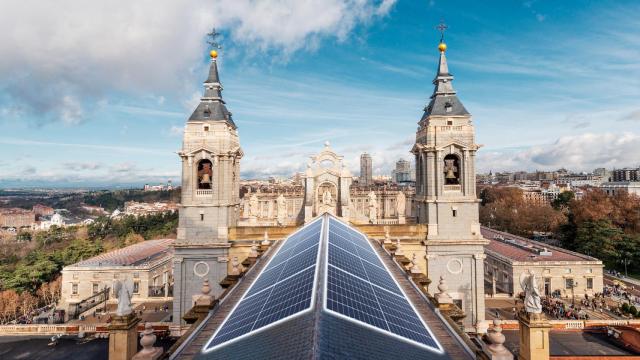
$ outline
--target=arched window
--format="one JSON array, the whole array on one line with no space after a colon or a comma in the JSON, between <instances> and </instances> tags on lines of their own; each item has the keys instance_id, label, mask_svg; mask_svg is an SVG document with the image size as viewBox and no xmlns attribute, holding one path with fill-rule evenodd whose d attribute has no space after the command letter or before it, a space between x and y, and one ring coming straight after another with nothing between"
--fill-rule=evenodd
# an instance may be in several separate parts
<instances>
[{"instance_id":1,"label":"arched window","mask_svg":"<svg viewBox=\"0 0 640 360\"><path fill-rule=\"evenodd\" d=\"M457 156L453 154L449 154L444 157L444 171L443 169L445 180L445 185L460 185L460 167L459 160Z\"/></svg>"},{"instance_id":2,"label":"arched window","mask_svg":"<svg viewBox=\"0 0 640 360\"><path fill-rule=\"evenodd\" d=\"M197 175L198 189L212 189L212 180L213 176L212 163L210 160L205 159L198 162L198 170Z\"/></svg>"}]
</instances>

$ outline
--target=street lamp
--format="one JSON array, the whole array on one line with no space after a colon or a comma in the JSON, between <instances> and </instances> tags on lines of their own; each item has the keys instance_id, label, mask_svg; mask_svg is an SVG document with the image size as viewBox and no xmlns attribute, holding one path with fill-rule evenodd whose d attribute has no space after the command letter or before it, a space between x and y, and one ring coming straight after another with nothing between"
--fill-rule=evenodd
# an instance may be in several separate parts
<instances>
[{"instance_id":1,"label":"street lamp","mask_svg":"<svg viewBox=\"0 0 640 360\"><path fill-rule=\"evenodd\" d=\"M625 277L628 277L627 267L631 262L631 260L625 257L621 260L620 260L624 265L625 273Z\"/></svg>"}]
</instances>

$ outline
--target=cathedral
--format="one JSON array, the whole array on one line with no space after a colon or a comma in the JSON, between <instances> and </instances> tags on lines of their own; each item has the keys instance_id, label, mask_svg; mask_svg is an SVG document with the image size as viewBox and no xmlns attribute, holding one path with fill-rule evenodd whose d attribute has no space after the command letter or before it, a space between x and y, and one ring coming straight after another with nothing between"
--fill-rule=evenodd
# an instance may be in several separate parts
<instances>
[{"instance_id":1,"label":"cathedral","mask_svg":"<svg viewBox=\"0 0 640 360\"><path fill-rule=\"evenodd\" d=\"M214 299L226 295L225 281L242 270L238 263L256 252L257 243L264 244L285 239L325 217L338 220L365 235L405 254L410 260L411 271L427 279L425 290L431 294L438 292L439 285L446 281L451 302L465 314L462 324L467 331L475 331L477 323L484 321L484 246L489 242L482 237L478 217L479 202L475 190L475 155L480 146L475 143L475 133L471 116L457 96L447 64L445 43L441 42L439 48L439 63L433 83L434 90L418 124L415 143L412 149L406 149L415 156L416 185L377 184L369 178L356 182L340 156L327 141L316 155L310 157L304 172L288 183L273 184L241 182L239 177L243 155L238 129L222 97L223 87L219 77L216 51L211 51L211 61L201 100L186 124L180 158L182 166L182 201L180 207L178 237L175 242L173 322L178 326L201 292L202 282L207 281Z\"/></svg>"}]
</instances>

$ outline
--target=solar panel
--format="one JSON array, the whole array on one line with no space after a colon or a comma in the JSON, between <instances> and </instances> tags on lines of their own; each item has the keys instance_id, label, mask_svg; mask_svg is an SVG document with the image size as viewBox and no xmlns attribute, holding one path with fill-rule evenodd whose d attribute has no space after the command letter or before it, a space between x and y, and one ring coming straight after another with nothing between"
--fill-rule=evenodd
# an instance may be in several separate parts
<instances>
[{"instance_id":1,"label":"solar panel","mask_svg":"<svg viewBox=\"0 0 640 360\"><path fill-rule=\"evenodd\" d=\"M230 313L204 348L202 352L208 352L216 348L232 342L284 319L312 309L313 305L313 296L316 286L316 272L322 226L322 217L313 223L288 237L254 282L247 292Z\"/></svg>"},{"instance_id":2,"label":"solar panel","mask_svg":"<svg viewBox=\"0 0 640 360\"><path fill-rule=\"evenodd\" d=\"M340 315L350 320L362 323L409 342L427 347L438 352L442 350L426 325L409 302L365 236L351 229L331 217L329 223L326 274L325 306L327 310Z\"/></svg>"},{"instance_id":3,"label":"solar panel","mask_svg":"<svg viewBox=\"0 0 640 360\"><path fill-rule=\"evenodd\" d=\"M253 333L261 331L288 319L313 310L316 290L318 286L318 264L323 255L325 264L323 311L407 342L439 352L443 351L398 284L393 278L372 245L365 236L330 216L323 216L287 238L273 256L203 349L205 353L234 342ZM326 247L321 254L319 248ZM323 225L328 229L323 232Z\"/></svg>"}]
</instances>

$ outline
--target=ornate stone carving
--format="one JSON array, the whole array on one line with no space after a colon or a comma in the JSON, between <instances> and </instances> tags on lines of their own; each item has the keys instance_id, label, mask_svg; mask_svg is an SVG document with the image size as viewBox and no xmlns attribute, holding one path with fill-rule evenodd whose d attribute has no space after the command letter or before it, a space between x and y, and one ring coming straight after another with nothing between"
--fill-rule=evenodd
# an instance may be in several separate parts
<instances>
[{"instance_id":1,"label":"ornate stone carving","mask_svg":"<svg viewBox=\"0 0 640 360\"><path fill-rule=\"evenodd\" d=\"M377 223L377 212L378 208L377 197L374 191L371 191L368 196L369 200L368 209L369 207L369 219L370 223L375 224Z\"/></svg>"},{"instance_id":2,"label":"ornate stone carving","mask_svg":"<svg viewBox=\"0 0 640 360\"><path fill-rule=\"evenodd\" d=\"M446 282L442 276L441 276L437 287L439 292L435 295L435 299L437 300L438 304L453 304L453 300L451 297L448 293L448 286Z\"/></svg>"},{"instance_id":3,"label":"ornate stone carving","mask_svg":"<svg viewBox=\"0 0 640 360\"><path fill-rule=\"evenodd\" d=\"M277 219L278 225L283 226L285 223L286 215L286 200L283 194L280 194L277 199L276 201L277 205L276 216Z\"/></svg>"},{"instance_id":4,"label":"ornate stone carving","mask_svg":"<svg viewBox=\"0 0 640 360\"><path fill-rule=\"evenodd\" d=\"M511 360L514 358L507 348L503 345L506 340L504 334L502 334L501 320L495 319L493 322L494 326L486 335L487 340L490 342L489 349L491 353L491 360Z\"/></svg>"},{"instance_id":5,"label":"ornate stone carving","mask_svg":"<svg viewBox=\"0 0 640 360\"><path fill-rule=\"evenodd\" d=\"M259 254L258 255L257 246L255 240L252 243L251 249L249 255L250 258L257 258Z\"/></svg>"},{"instance_id":6,"label":"ornate stone carving","mask_svg":"<svg viewBox=\"0 0 640 360\"><path fill-rule=\"evenodd\" d=\"M410 270L412 274L421 274L422 272L417 262L418 262L417 255L418 254L414 253L413 254L411 262L411 270Z\"/></svg>"},{"instance_id":7,"label":"ornate stone carving","mask_svg":"<svg viewBox=\"0 0 640 360\"><path fill-rule=\"evenodd\" d=\"M401 190L397 193L396 200L396 208L398 216L399 217L405 217L406 205L406 196L405 196L403 191Z\"/></svg>"},{"instance_id":8,"label":"ornate stone carving","mask_svg":"<svg viewBox=\"0 0 640 360\"><path fill-rule=\"evenodd\" d=\"M255 193L253 194L252 194L249 200L249 213L250 217L258 217L259 215L259 205L258 198Z\"/></svg>"}]
</instances>

